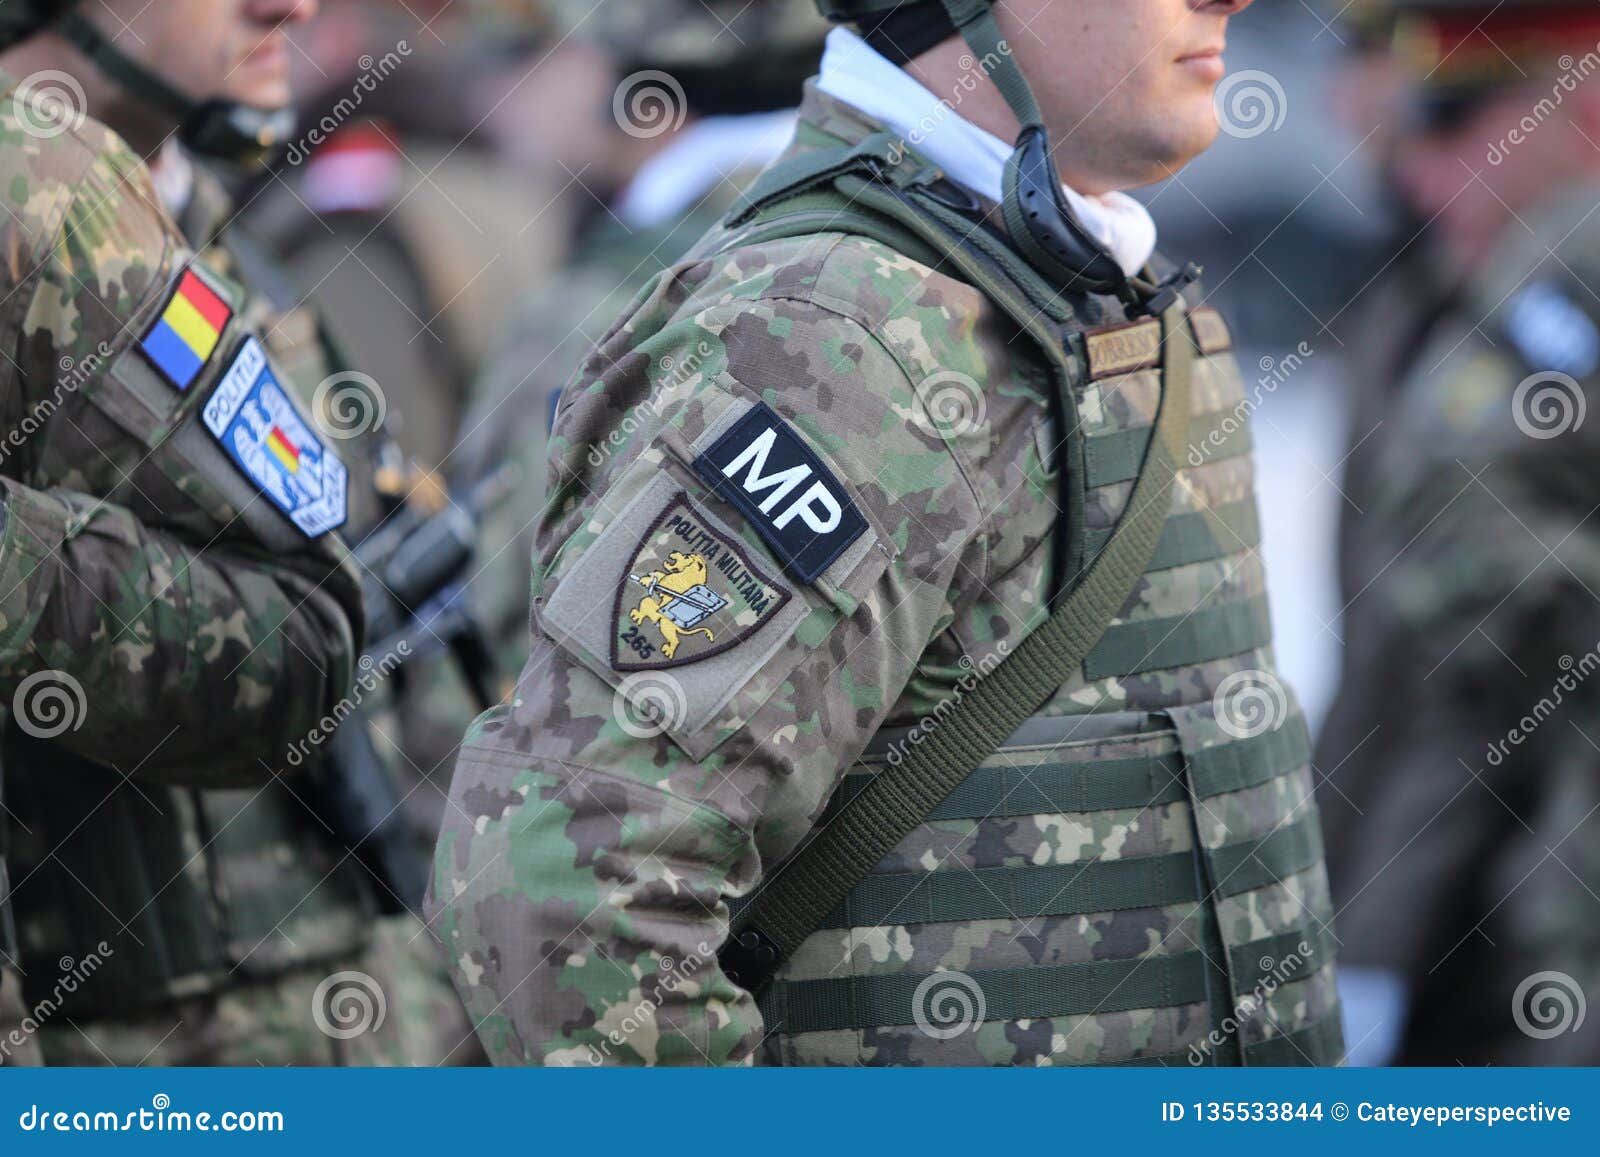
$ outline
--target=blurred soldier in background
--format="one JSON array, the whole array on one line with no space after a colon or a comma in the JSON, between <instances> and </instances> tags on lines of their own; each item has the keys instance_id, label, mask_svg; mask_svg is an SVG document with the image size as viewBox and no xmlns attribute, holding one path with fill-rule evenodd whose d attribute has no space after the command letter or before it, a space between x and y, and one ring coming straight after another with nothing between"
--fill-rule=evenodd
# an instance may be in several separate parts
<instances>
[{"instance_id":1,"label":"blurred soldier in background","mask_svg":"<svg viewBox=\"0 0 1600 1157\"><path fill-rule=\"evenodd\" d=\"M548 38L541 0L411 0L333 0L316 20L295 30L302 130L270 171L261 173L241 194L242 221L276 253L302 293L318 296L325 322L354 362L384 385L393 438L409 458L431 469L446 466L480 356L504 329L510 304L545 279L565 252L571 203L559 195L571 174L512 163L497 132L499 122L530 88L548 97L532 130L527 119L515 127L522 136L541 136L573 95L548 90L543 53Z\"/></svg>"},{"instance_id":2,"label":"blurred soldier in background","mask_svg":"<svg viewBox=\"0 0 1600 1157\"><path fill-rule=\"evenodd\" d=\"M479 718L463 743L435 866L432 915L457 961L457 981L494 1060L538 1064L1332 1064L1341 1054L1328 899L1302 718L1273 668L1249 449L1236 418L1245 393L1221 316L1189 306L1196 270L1156 259L1154 222L1124 191L1179 169L1217 136L1213 101L1227 26L1245 0L822 0L834 28L791 144L720 222L625 303L564 391L551 436L546 503L535 530L531 653L510 703ZM1264 723L1241 719L1234 692L1268 687L1275 702Z\"/></svg>"},{"instance_id":3,"label":"blurred soldier in background","mask_svg":"<svg viewBox=\"0 0 1600 1157\"><path fill-rule=\"evenodd\" d=\"M1422 1064L1593 1064L1600 1060L1600 1020L1580 1014L1600 980L1600 617L1600 544L1594 464L1600 454L1600 424L1585 419L1600 382L1600 216L1600 9L1591 3L1392 0L1394 63L1407 74L1409 118L1381 137L1390 181L1427 232L1407 234L1346 340L1359 354L1352 450L1345 485L1350 504L1341 533L1345 656L1344 684L1320 740L1316 764L1330 776L1321 793L1349 1004L1352 1057Z\"/></svg>"},{"instance_id":4,"label":"blurred soldier in background","mask_svg":"<svg viewBox=\"0 0 1600 1157\"><path fill-rule=\"evenodd\" d=\"M313 313L296 307L266 255L228 229L229 201L195 154L251 164L288 137L287 43L281 29L312 14L309 0L180 0L82 5L40 0L3 6L8 82L4 141L13 251L29 255L13 287L13 346L28 355L13 393L32 400L40 429L11 460L20 483L49 489L29 503L9 481L7 565L36 564L4 624L15 647L7 686L36 666L63 668L83 690L67 724L29 718L19 685L5 751L8 798L17 816L11 868L28 1006L52 1011L37 1035L51 1064L441 1063L465 1033L415 921L380 922L399 886L370 855L384 812L364 824L334 813L351 785L326 756L361 727L333 728L378 680L369 672L349 691L366 600L335 529L371 524L395 503L396 472L375 420L355 428L331 414L335 361Z\"/></svg>"},{"instance_id":5,"label":"blurred soldier in background","mask_svg":"<svg viewBox=\"0 0 1600 1157\"><path fill-rule=\"evenodd\" d=\"M697 0L569 0L557 5L563 52L605 62L606 99L581 107L592 142L584 154L598 163L563 162L584 174L586 220L568 260L554 279L522 300L509 331L488 357L463 424L449 473L462 491L498 470L508 470L513 491L485 518L470 599L478 619L502 646L500 670L514 674L525 661L533 534L544 499L546 438L562 388L633 296L723 215L758 171L778 155L793 134L803 81L816 70L827 26L810 0L704 4ZM447 768L476 709L463 698L459 679L435 679L415 711L406 712L407 746L421 765ZM430 832L436 833L444 799L437 797Z\"/></svg>"}]
</instances>

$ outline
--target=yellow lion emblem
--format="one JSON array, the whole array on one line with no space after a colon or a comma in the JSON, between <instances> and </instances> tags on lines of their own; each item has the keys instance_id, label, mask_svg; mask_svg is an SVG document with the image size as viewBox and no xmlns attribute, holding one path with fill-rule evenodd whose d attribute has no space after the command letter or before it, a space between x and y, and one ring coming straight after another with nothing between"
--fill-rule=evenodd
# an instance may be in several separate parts
<instances>
[{"instance_id":1,"label":"yellow lion emblem","mask_svg":"<svg viewBox=\"0 0 1600 1157\"><path fill-rule=\"evenodd\" d=\"M662 655L669 660L674 657L683 637L703 633L709 642L714 642L715 636L709 628L690 625L723 607L726 603L705 587L710 570L703 554L674 551L668 555L663 567L645 576L631 575L629 579L647 588L647 593L627 615L633 624L654 623L663 638Z\"/></svg>"}]
</instances>

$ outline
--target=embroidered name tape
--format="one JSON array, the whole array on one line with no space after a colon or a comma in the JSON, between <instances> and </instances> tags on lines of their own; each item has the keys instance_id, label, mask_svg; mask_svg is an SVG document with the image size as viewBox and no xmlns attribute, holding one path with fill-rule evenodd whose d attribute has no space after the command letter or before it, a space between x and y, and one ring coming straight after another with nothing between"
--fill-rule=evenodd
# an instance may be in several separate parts
<instances>
[{"instance_id":1,"label":"embroidered name tape","mask_svg":"<svg viewBox=\"0 0 1600 1157\"><path fill-rule=\"evenodd\" d=\"M316 537L341 526L346 521L348 472L338 457L327 450L303 419L273 373L259 340L252 336L244 342L202 411L203 423L245 475L308 537Z\"/></svg>"},{"instance_id":2,"label":"embroidered name tape","mask_svg":"<svg viewBox=\"0 0 1600 1157\"><path fill-rule=\"evenodd\" d=\"M186 391L210 359L232 314L231 308L191 270L186 269L178 279L166 304L140 343L140 349L158 372L179 391Z\"/></svg>"},{"instance_id":3,"label":"embroidered name tape","mask_svg":"<svg viewBox=\"0 0 1600 1157\"><path fill-rule=\"evenodd\" d=\"M760 401L694 461L695 472L721 497L743 513L783 566L802 582L811 583L868 527L865 519L835 476L780 416Z\"/></svg>"}]
</instances>

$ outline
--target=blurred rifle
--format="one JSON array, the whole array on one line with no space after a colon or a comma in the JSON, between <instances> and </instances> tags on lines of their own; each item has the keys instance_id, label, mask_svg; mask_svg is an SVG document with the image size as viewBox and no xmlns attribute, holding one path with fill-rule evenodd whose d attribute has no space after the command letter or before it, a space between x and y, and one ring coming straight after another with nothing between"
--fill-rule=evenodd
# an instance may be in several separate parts
<instances>
[{"instance_id":1,"label":"blurred rifle","mask_svg":"<svg viewBox=\"0 0 1600 1157\"><path fill-rule=\"evenodd\" d=\"M466 573L475 556L480 519L515 488L516 468L504 465L471 489L463 505L447 500L437 512L396 498L384 519L351 551L360 564L369 643L361 659L361 670L382 672L403 687L405 665L424 655L449 652L482 711L498 701L493 653L483 629L466 604ZM317 810L339 839L380 881L379 907L386 914L414 911L424 897L430 865L405 819L400 789L375 747L366 711L359 703L330 740L331 756L326 774L319 779Z\"/></svg>"}]
</instances>

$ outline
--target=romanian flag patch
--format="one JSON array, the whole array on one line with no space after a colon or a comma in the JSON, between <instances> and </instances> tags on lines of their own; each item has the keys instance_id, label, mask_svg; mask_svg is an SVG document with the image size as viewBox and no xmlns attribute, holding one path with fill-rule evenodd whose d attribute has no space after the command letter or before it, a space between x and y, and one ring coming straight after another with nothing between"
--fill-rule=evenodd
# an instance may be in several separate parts
<instances>
[{"instance_id":1,"label":"romanian flag patch","mask_svg":"<svg viewBox=\"0 0 1600 1157\"><path fill-rule=\"evenodd\" d=\"M156 369L179 391L186 391L200 373L216 349L233 310L191 270L184 270L164 309L142 341L141 350Z\"/></svg>"}]
</instances>

